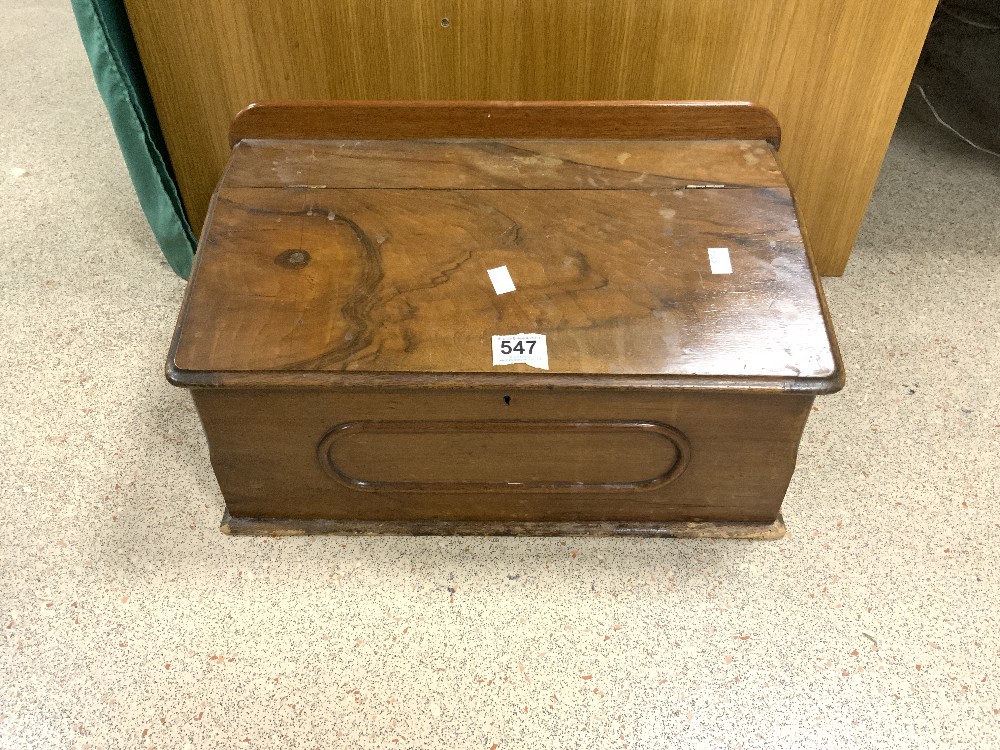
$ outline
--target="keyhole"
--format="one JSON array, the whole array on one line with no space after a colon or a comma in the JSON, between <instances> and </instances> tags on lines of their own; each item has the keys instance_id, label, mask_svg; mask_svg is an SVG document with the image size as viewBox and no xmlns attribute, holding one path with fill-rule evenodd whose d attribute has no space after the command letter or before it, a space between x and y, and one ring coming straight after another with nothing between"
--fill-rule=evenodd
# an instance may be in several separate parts
<instances>
[{"instance_id":1,"label":"keyhole","mask_svg":"<svg viewBox=\"0 0 1000 750\"><path fill-rule=\"evenodd\" d=\"M511 398L509 395L505 395L504 397L503 395L503 400L506 406L509 406L511 402Z\"/></svg>"}]
</instances>

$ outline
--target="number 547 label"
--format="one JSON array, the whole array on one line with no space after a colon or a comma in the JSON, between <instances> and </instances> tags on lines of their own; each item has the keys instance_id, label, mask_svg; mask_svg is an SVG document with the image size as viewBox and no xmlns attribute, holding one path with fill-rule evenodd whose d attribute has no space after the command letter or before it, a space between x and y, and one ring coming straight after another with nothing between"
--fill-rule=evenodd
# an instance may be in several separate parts
<instances>
[{"instance_id":1,"label":"number 547 label","mask_svg":"<svg viewBox=\"0 0 1000 750\"><path fill-rule=\"evenodd\" d=\"M546 337L542 334L532 334L521 333L508 335L493 335L492 342L493 366L521 363L540 369L549 370Z\"/></svg>"}]
</instances>

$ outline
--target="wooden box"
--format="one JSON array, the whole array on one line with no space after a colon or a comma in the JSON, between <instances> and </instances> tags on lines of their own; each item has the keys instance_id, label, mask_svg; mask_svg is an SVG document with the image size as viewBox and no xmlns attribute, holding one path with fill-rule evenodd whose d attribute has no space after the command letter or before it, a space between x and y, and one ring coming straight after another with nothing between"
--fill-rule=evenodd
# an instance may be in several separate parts
<instances>
[{"instance_id":1,"label":"wooden box","mask_svg":"<svg viewBox=\"0 0 1000 750\"><path fill-rule=\"evenodd\" d=\"M775 537L785 532L779 513L813 398L843 386L842 366L819 286L801 235L791 194L776 159L778 124L762 107L729 103L384 103L278 103L247 108L232 125L232 157L213 199L166 367L171 383L191 388L227 507L222 529L235 533L579 533ZM539 354L544 343L548 362L495 364L495 355ZM514 290L495 285L489 271L505 266Z\"/></svg>"}]
</instances>

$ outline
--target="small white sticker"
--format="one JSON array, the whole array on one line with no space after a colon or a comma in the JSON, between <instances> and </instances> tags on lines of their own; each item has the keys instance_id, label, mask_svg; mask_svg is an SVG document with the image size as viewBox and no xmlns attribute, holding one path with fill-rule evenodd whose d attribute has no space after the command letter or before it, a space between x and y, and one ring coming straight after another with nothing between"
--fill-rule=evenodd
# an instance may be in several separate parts
<instances>
[{"instance_id":1,"label":"small white sticker","mask_svg":"<svg viewBox=\"0 0 1000 750\"><path fill-rule=\"evenodd\" d=\"M723 247L721 248L708 248L708 255L712 274L730 274L733 272L728 248Z\"/></svg>"},{"instance_id":2,"label":"small white sticker","mask_svg":"<svg viewBox=\"0 0 1000 750\"><path fill-rule=\"evenodd\" d=\"M526 364L532 367L549 370L548 361L546 336L541 334L520 333L508 335L493 335L492 342L493 366L521 363Z\"/></svg>"},{"instance_id":3,"label":"small white sticker","mask_svg":"<svg viewBox=\"0 0 1000 750\"><path fill-rule=\"evenodd\" d=\"M500 295L517 290L506 265L491 269L489 268L487 272L497 295Z\"/></svg>"}]
</instances>

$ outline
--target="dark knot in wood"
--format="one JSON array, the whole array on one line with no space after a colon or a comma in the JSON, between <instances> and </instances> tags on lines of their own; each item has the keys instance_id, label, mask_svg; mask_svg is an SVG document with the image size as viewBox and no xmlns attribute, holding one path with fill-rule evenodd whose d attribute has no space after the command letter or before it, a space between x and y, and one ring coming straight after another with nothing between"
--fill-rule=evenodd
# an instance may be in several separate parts
<instances>
[{"instance_id":1,"label":"dark knot in wood","mask_svg":"<svg viewBox=\"0 0 1000 750\"><path fill-rule=\"evenodd\" d=\"M279 254L275 259L275 263L280 266L292 269L299 269L305 267L310 262L311 258L310 254L304 250L296 250L287 250Z\"/></svg>"}]
</instances>

